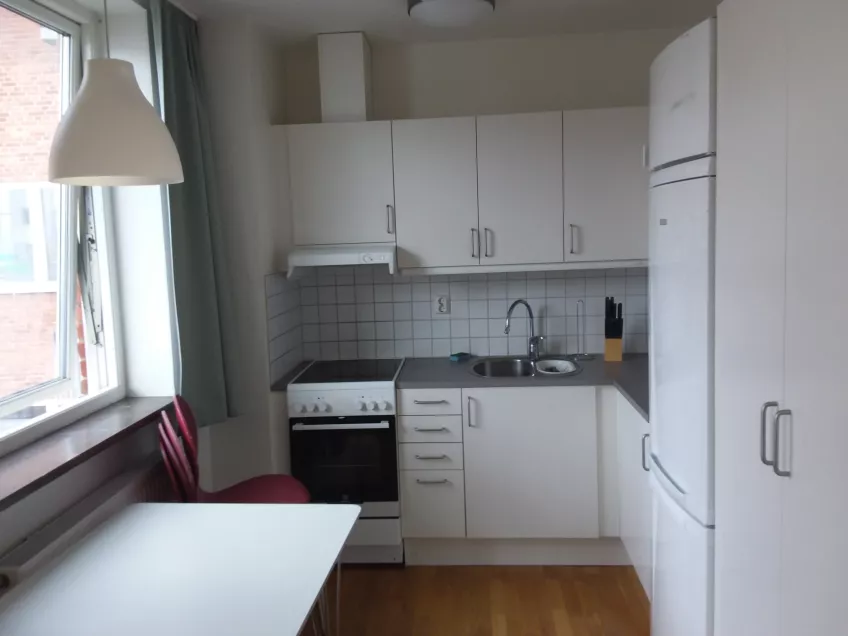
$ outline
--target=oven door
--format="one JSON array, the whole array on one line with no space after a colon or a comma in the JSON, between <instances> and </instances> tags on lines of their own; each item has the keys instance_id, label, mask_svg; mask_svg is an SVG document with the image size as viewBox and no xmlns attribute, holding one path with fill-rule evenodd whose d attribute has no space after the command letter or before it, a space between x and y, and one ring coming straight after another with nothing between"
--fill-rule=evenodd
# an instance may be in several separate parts
<instances>
[{"instance_id":1,"label":"oven door","mask_svg":"<svg viewBox=\"0 0 848 636\"><path fill-rule=\"evenodd\" d=\"M308 488L313 502L366 504L380 502L393 503L392 508L397 508L398 496L398 469L396 443L396 422L394 416L375 415L346 417L309 417L290 420L291 435L290 440L292 474Z\"/></svg>"}]
</instances>

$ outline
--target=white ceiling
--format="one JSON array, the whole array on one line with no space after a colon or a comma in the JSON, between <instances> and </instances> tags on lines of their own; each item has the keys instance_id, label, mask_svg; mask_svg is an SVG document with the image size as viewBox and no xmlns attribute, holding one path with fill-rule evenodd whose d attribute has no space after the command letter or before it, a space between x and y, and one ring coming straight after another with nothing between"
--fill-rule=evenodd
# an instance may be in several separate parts
<instances>
[{"instance_id":1,"label":"white ceiling","mask_svg":"<svg viewBox=\"0 0 848 636\"><path fill-rule=\"evenodd\" d=\"M558 33L599 32L614 30L677 27L689 26L714 13L718 0L496 0L496 10L491 18L471 27L458 29L437 29L418 24L407 16L407 0L177 0L182 5L199 17L234 16L250 16L288 39L301 39L318 33L348 31L363 31L371 38L406 41L452 40L501 37L518 37Z\"/></svg>"}]
</instances>

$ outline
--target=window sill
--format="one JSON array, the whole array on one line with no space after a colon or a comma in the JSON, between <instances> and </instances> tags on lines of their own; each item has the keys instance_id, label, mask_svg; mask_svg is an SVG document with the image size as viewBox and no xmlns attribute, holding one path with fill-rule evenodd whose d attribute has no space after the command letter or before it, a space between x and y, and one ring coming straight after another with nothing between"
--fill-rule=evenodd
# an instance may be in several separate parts
<instances>
[{"instance_id":1,"label":"window sill","mask_svg":"<svg viewBox=\"0 0 848 636\"><path fill-rule=\"evenodd\" d=\"M28 445L0 458L0 512L83 462L144 426L153 422L158 413L172 403L172 397L144 397L122 399Z\"/></svg>"}]
</instances>

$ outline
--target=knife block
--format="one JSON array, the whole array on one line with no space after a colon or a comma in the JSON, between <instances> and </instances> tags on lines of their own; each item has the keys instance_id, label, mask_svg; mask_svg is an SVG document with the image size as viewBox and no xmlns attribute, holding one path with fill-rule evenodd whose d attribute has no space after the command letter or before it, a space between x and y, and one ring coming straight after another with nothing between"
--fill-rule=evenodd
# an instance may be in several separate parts
<instances>
[{"instance_id":1,"label":"knife block","mask_svg":"<svg viewBox=\"0 0 848 636\"><path fill-rule=\"evenodd\" d=\"M606 338L605 343L604 360L607 362L621 362L623 358L623 339L616 339Z\"/></svg>"}]
</instances>

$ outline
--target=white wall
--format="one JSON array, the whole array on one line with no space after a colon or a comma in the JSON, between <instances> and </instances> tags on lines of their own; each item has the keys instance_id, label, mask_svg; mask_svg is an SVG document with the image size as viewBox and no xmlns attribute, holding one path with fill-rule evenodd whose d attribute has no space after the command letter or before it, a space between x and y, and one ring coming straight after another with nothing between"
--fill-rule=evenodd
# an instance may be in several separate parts
<instances>
[{"instance_id":1,"label":"white wall","mask_svg":"<svg viewBox=\"0 0 848 636\"><path fill-rule=\"evenodd\" d=\"M373 119L397 119L643 105L648 103L648 69L653 59L681 30L650 30L472 41L405 44L372 42ZM286 123L310 123L320 121L320 99L316 42L312 41L286 50Z\"/></svg>"},{"instance_id":2,"label":"white wall","mask_svg":"<svg viewBox=\"0 0 848 636\"><path fill-rule=\"evenodd\" d=\"M282 55L255 25L246 20L224 20L204 20L199 23L202 61L206 74L219 193L223 219L230 297L225 299L233 314L224 320L225 354L232 363L234 387L231 404L241 415L203 430L202 441L210 457L212 486L219 488L238 480L277 469L279 462L275 448L276 428L279 419L271 405L265 290L265 275L284 269L288 238L287 183L276 174L270 124L283 113Z\"/></svg>"},{"instance_id":3,"label":"white wall","mask_svg":"<svg viewBox=\"0 0 848 636\"><path fill-rule=\"evenodd\" d=\"M127 394L131 396L166 396L175 394L178 357L176 327L172 310L173 306L172 273L170 267L170 244L164 188L159 186L111 188L113 212L116 262L122 321ZM121 14L111 17L109 23L111 55L132 62L139 86L149 101L154 101L146 11L127 0L122 6Z\"/></svg>"}]
</instances>

